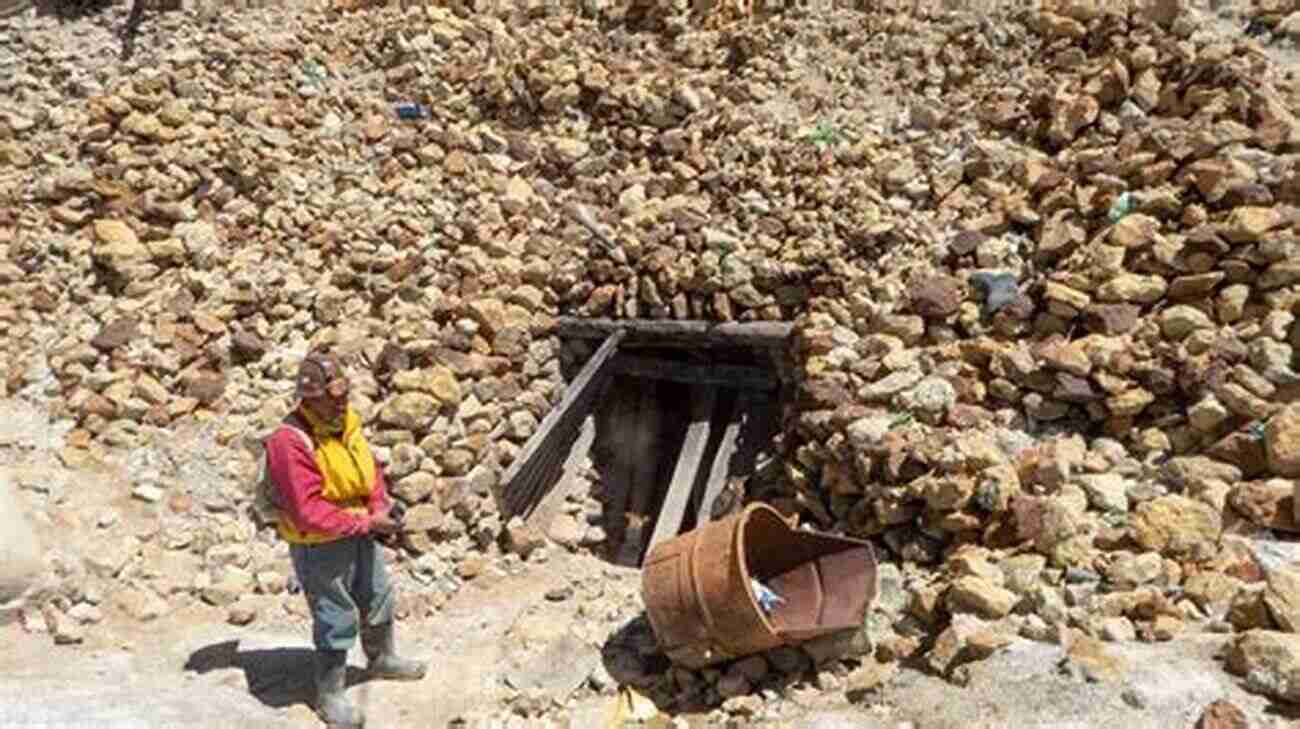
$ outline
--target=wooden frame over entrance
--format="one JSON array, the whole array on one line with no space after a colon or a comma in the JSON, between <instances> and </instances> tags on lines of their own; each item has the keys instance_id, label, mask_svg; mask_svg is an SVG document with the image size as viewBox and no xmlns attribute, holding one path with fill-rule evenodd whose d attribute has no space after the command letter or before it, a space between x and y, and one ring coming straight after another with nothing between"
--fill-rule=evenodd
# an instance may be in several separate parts
<instances>
[{"instance_id":1,"label":"wooden frame over entrance","mask_svg":"<svg viewBox=\"0 0 1300 729\"><path fill-rule=\"evenodd\" d=\"M793 326L785 322L716 323L699 321L629 320L560 318L555 329L562 339L601 339L601 344L567 386L564 397L547 415L503 476L499 500L504 518L519 516L528 519L552 491L563 492L595 439L595 413L607 398L604 393L617 377L620 383L663 381L677 383L673 392L686 398L675 402L678 426L673 442L664 444L665 457L676 456L670 472L642 462L605 476L606 510L653 514L653 521L628 525L611 557L620 564L636 565L651 546L677 535L684 528L712 520L727 483L754 460L753 444L761 439L765 423L772 422L780 381L773 368L746 363L712 362L707 354L674 359L671 350L690 349L722 351L727 348L761 351L785 348ZM635 422L652 415L651 409L665 406L656 402L650 388L627 404L633 411L623 415ZM656 420L651 416L646 428L654 434ZM669 436L637 436L634 441Z\"/></svg>"}]
</instances>

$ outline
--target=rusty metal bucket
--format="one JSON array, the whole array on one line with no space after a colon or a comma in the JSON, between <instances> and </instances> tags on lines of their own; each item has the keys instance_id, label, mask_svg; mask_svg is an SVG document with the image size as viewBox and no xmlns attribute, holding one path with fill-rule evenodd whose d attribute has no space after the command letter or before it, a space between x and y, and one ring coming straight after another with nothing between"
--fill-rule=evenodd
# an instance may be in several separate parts
<instances>
[{"instance_id":1,"label":"rusty metal bucket","mask_svg":"<svg viewBox=\"0 0 1300 729\"><path fill-rule=\"evenodd\" d=\"M662 649L673 662L689 668L699 668L861 625L876 592L876 560L869 542L791 528L777 510L765 504L752 504L739 513L705 525L655 546L646 557L642 571L643 595L650 623ZM768 615L760 607L751 583L752 576L785 599Z\"/></svg>"}]
</instances>

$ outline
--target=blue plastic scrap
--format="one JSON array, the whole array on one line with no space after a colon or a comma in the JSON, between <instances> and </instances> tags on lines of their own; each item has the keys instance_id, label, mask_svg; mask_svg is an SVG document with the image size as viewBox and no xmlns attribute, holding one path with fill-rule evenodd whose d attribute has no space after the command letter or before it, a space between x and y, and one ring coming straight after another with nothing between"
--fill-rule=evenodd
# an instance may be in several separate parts
<instances>
[{"instance_id":1,"label":"blue plastic scrap","mask_svg":"<svg viewBox=\"0 0 1300 729\"><path fill-rule=\"evenodd\" d=\"M985 298L983 312L984 316L991 316L1014 301L1018 295L1017 279L1013 274L1005 272L976 272L971 274L969 279L971 283Z\"/></svg>"},{"instance_id":2,"label":"blue plastic scrap","mask_svg":"<svg viewBox=\"0 0 1300 729\"><path fill-rule=\"evenodd\" d=\"M765 615L771 615L777 606L785 603L785 599L768 587L760 582L756 579L751 577L750 582L757 600Z\"/></svg>"},{"instance_id":3,"label":"blue plastic scrap","mask_svg":"<svg viewBox=\"0 0 1300 729\"><path fill-rule=\"evenodd\" d=\"M395 105L395 111L398 118L407 120L416 119L424 119L430 117L430 109L426 106L416 103L410 102L406 102Z\"/></svg>"}]
</instances>

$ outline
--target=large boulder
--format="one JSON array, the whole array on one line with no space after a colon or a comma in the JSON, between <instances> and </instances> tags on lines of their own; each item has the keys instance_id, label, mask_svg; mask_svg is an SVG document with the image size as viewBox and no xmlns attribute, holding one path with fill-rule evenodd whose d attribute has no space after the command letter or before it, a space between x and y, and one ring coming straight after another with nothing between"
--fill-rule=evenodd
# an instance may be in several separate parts
<instances>
[{"instance_id":1,"label":"large boulder","mask_svg":"<svg viewBox=\"0 0 1300 729\"><path fill-rule=\"evenodd\" d=\"M4 476L0 475L0 621L15 608L20 606L24 597L37 582L42 568L42 551L36 534L29 521L15 487Z\"/></svg>"}]
</instances>

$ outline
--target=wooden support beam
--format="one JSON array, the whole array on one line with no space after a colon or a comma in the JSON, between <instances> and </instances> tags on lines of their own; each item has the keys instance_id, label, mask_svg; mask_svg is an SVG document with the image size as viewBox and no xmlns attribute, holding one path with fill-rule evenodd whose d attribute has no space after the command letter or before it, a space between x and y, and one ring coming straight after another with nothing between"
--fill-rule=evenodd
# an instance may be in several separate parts
<instances>
[{"instance_id":1,"label":"wooden support beam","mask_svg":"<svg viewBox=\"0 0 1300 729\"><path fill-rule=\"evenodd\" d=\"M596 425L594 416L588 414L580 427L577 437L558 467L558 476L553 487L543 490L537 499L536 504L523 514L526 520L544 530L548 529L551 524L562 511L566 500L575 492L583 465L588 457L596 434Z\"/></svg>"},{"instance_id":2,"label":"wooden support beam","mask_svg":"<svg viewBox=\"0 0 1300 729\"><path fill-rule=\"evenodd\" d=\"M711 422L718 389L710 386L697 386L690 389L692 413L679 456L649 543L646 548L646 554L659 543L676 536L681 528L684 518L710 436Z\"/></svg>"},{"instance_id":3,"label":"wooden support beam","mask_svg":"<svg viewBox=\"0 0 1300 729\"><path fill-rule=\"evenodd\" d=\"M589 319L573 317L559 317L556 321L556 331L561 337L582 338L604 338L617 331L626 332L625 344L638 344L655 343L667 346L698 347L727 345L744 346L780 347L785 345L793 330L793 324L789 322L767 321L745 322L716 322L696 320L620 319Z\"/></svg>"},{"instance_id":4,"label":"wooden support beam","mask_svg":"<svg viewBox=\"0 0 1300 729\"><path fill-rule=\"evenodd\" d=\"M653 504L653 497L657 490L657 448L662 428L663 411L657 402L657 388L652 386L641 386L639 392L636 409L636 424L625 444L625 451L631 460L631 472L628 487L631 495L628 512L632 515L627 522L618 552L617 563L626 566L639 566L644 554L643 550L646 540L646 527Z\"/></svg>"},{"instance_id":5,"label":"wooden support beam","mask_svg":"<svg viewBox=\"0 0 1300 729\"><path fill-rule=\"evenodd\" d=\"M560 403L547 414L502 477L502 511L507 519L536 504L538 484L546 480L550 450L563 448L573 441L605 378L610 372L609 364L624 336L620 331L610 334L569 385ZM534 469L540 469L541 473L533 473Z\"/></svg>"},{"instance_id":6,"label":"wooden support beam","mask_svg":"<svg viewBox=\"0 0 1300 729\"><path fill-rule=\"evenodd\" d=\"M529 484L521 490L527 495L520 501L514 513L528 520L537 507L553 489L561 473L562 464L565 460L569 445L564 438L557 438L555 442L546 446L541 452L526 483Z\"/></svg>"},{"instance_id":7,"label":"wooden support beam","mask_svg":"<svg viewBox=\"0 0 1300 729\"><path fill-rule=\"evenodd\" d=\"M760 396L751 398L747 405L747 411L740 434L740 448L733 460L738 473L748 477L756 471L758 454L765 448L771 446L772 439L779 431L780 427L778 409L778 402L775 396Z\"/></svg>"},{"instance_id":8,"label":"wooden support beam","mask_svg":"<svg viewBox=\"0 0 1300 729\"><path fill-rule=\"evenodd\" d=\"M741 391L736 398L710 469L709 475L698 508L695 521L697 528L712 520L712 512L715 502L731 474L731 462L738 449L738 442L743 423L750 415L753 398L749 392Z\"/></svg>"},{"instance_id":9,"label":"wooden support beam","mask_svg":"<svg viewBox=\"0 0 1300 729\"><path fill-rule=\"evenodd\" d=\"M778 380L773 372L757 367L719 364L696 364L661 358L646 357L619 353L611 365L616 374L653 379L661 379L697 385L704 385L771 390L777 388Z\"/></svg>"},{"instance_id":10,"label":"wooden support beam","mask_svg":"<svg viewBox=\"0 0 1300 729\"><path fill-rule=\"evenodd\" d=\"M625 388L610 394L612 405L607 412L602 413L602 422L598 425L602 433L602 457L606 465L602 486L604 506L604 521L607 534L607 559L623 565L620 553L628 525L627 515L634 476L634 460L622 442L607 443L617 424L636 422L638 397L633 389Z\"/></svg>"}]
</instances>

